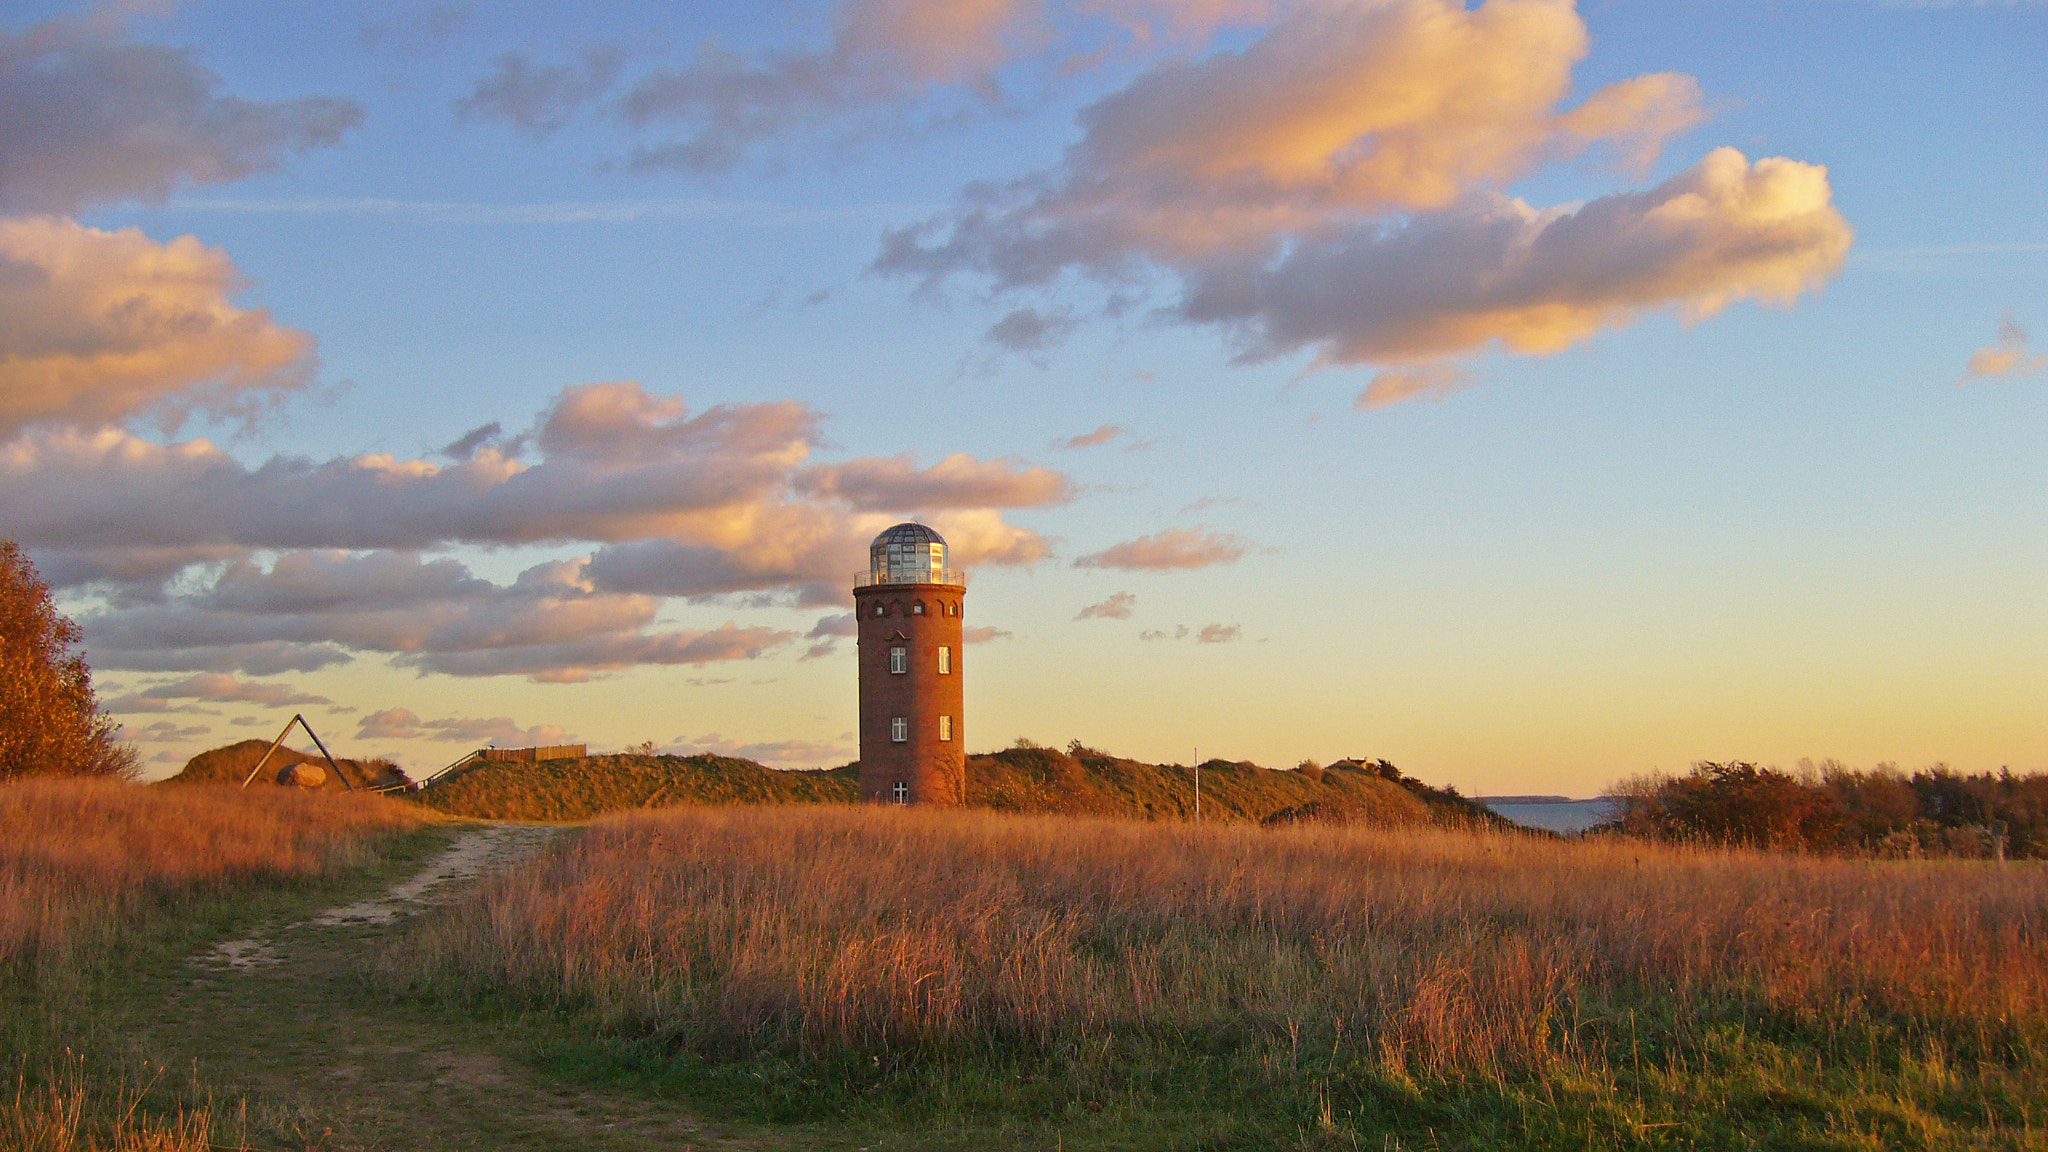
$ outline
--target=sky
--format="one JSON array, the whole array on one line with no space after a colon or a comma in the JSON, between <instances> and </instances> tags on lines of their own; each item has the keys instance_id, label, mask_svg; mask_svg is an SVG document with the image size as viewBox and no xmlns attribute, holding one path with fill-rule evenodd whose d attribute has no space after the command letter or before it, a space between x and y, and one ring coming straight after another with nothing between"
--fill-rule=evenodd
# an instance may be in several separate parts
<instances>
[{"instance_id":1,"label":"sky","mask_svg":"<svg viewBox=\"0 0 2048 1152\"><path fill-rule=\"evenodd\" d=\"M0 536L21 541L83 629L99 692L158 777L196 752L307 717L335 751L430 770L485 742L726 752L793 769L857 757L850 584L876 531L910 517L938 527L969 574L963 732L970 751L1071 740L1148 761L1380 758L1463 792L1594 794L1616 779L1719 759L2048 772L2048 151L2048 4L1769 0L785 0L770 3L11 2L0 16Z\"/></svg>"}]
</instances>

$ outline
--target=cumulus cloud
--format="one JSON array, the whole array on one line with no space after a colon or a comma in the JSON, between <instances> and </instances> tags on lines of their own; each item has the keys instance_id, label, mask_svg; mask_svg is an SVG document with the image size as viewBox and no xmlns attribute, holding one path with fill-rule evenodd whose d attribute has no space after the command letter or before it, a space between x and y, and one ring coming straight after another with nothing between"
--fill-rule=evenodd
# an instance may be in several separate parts
<instances>
[{"instance_id":1,"label":"cumulus cloud","mask_svg":"<svg viewBox=\"0 0 2048 1152\"><path fill-rule=\"evenodd\" d=\"M579 742L578 738L560 726L543 724L524 729L508 717L477 718L451 717L424 721L414 712L401 707L374 712L360 719L357 735L358 740L431 740L474 745L489 744L506 747L529 747Z\"/></svg>"},{"instance_id":2,"label":"cumulus cloud","mask_svg":"<svg viewBox=\"0 0 2048 1152\"><path fill-rule=\"evenodd\" d=\"M1107 619L1126 620L1131 618L1137 596L1128 592L1116 592L1105 600L1085 607L1076 615L1075 620L1090 619Z\"/></svg>"},{"instance_id":3,"label":"cumulus cloud","mask_svg":"<svg viewBox=\"0 0 2048 1152\"><path fill-rule=\"evenodd\" d=\"M2000 320L1997 342L1973 353L1957 383L1961 385L1977 380L2001 377L2020 377L2040 373L2048 364L2048 353L2030 356L2028 347L2029 335L2013 316L2007 315Z\"/></svg>"},{"instance_id":4,"label":"cumulus cloud","mask_svg":"<svg viewBox=\"0 0 2048 1152\"><path fill-rule=\"evenodd\" d=\"M1573 209L1538 210L1502 195L1475 194L1454 210L1394 227L1371 226L1339 232L1259 269L1196 274L1180 311L1189 320L1236 325L1247 333L1247 355L1262 358L1313 346L1324 361L1338 363L1442 356L1497 342L1516 352L1559 352L1604 327L1619 326L1646 309L1675 305L1691 318L1706 317L1742 298L1787 304L1837 272L1852 242L1849 228L1832 206L1825 169L1784 159L1749 160L1726 147L1648 192L1613 195Z\"/></svg>"},{"instance_id":5,"label":"cumulus cloud","mask_svg":"<svg viewBox=\"0 0 2048 1152\"><path fill-rule=\"evenodd\" d=\"M188 236L160 244L132 228L109 232L52 216L0 218L0 439L37 424L103 425L148 412L173 422L194 408L234 413L303 384L314 344L310 336L276 324L265 310L237 308L229 298L241 285L240 275L225 253Z\"/></svg>"},{"instance_id":6,"label":"cumulus cloud","mask_svg":"<svg viewBox=\"0 0 2048 1152\"><path fill-rule=\"evenodd\" d=\"M173 599L81 616L96 662L111 668L151 667L172 658L200 665L234 664L238 654L278 642L324 648L389 655L400 666L459 676L522 675L541 682L574 682L637 665L701 664L754 657L795 638L795 632L727 623L713 630L653 628L660 602L651 597L600 591L588 580L586 560L550 562L526 569L509 587L476 577L458 561L394 552L297 551L281 555L268 568L249 560L229 564L209 585Z\"/></svg>"},{"instance_id":7,"label":"cumulus cloud","mask_svg":"<svg viewBox=\"0 0 2048 1152\"><path fill-rule=\"evenodd\" d=\"M678 399L651 395L634 383L567 388L525 437L541 455L531 463L498 444L472 444L470 456L445 464L375 454L319 461L281 456L251 468L204 439L160 446L118 430L51 430L0 444L0 519L48 570L76 578L160 579L188 565L260 549L434 550L451 546L583 542L607 545L591 557L589 576L610 591L692 596L786 588L811 588L827 600L838 600L874 534L903 515L921 513L949 539L958 565L1030 563L1046 555L1042 537L1004 521L1000 509L1061 502L1071 496L1070 482L1052 470L954 455L924 470L905 458L859 459L836 465L807 466L819 425L814 411L793 402L717 406L693 415Z\"/></svg>"},{"instance_id":8,"label":"cumulus cloud","mask_svg":"<svg viewBox=\"0 0 2048 1152\"><path fill-rule=\"evenodd\" d=\"M1235 641L1241 638L1241 626L1235 625L1208 624L1202 627L1196 635L1198 643L1223 643Z\"/></svg>"},{"instance_id":9,"label":"cumulus cloud","mask_svg":"<svg viewBox=\"0 0 2048 1152\"><path fill-rule=\"evenodd\" d=\"M332 145L362 120L362 110L351 101L324 97L266 103L222 94L220 79L186 50L129 42L113 22L102 19L46 21L14 34L0 32L0 211L72 213L89 206L130 199L161 200L182 184L218 184L276 167L282 155Z\"/></svg>"},{"instance_id":10,"label":"cumulus cloud","mask_svg":"<svg viewBox=\"0 0 2048 1152\"><path fill-rule=\"evenodd\" d=\"M1013 636L1012 632L991 626L967 627L963 629L963 642L971 644L985 643L1004 638L1009 638Z\"/></svg>"},{"instance_id":11,"label":"cumulus cloud","mask_svg":"<svg viewBox=\"0 0 2048 1152\"><path fill-rule=\"evenodd\" d=\"M176 682L155 686L122 695L106 702L107 711L119 713L157 712L178 710L176 701L189 700L225 703L249 703L269 707L288 707L331 704L329 698L300 692L286 684L243 682L223 673L200 673Z\"/></svg>"},{"instance_id":12,"label":"cumulus cloud","mask_svg":"<svg viewBox=\"0 0 2048 1152\"><path fill-rule=\"evenodd\" d=\"M1046 311L1030 306L1011 311L990 327L986 335L990 341L1011 351L1024 352L1043 351L1058 343L1081 322L1069 307Z\"/></svg>"},{"instance_id":13,"label":"cumulus cloud","mask_svg":"<svg viewBox=\"0 0 2048 1152\"><path fill-rule=\"evenodd\" d=\"M1850 241L1822 168L1777 158L1755 161L1724 148L1653 190L1602 197L1580 207L1536 208L1497 190L1543 166L1599 147L1629 166L1644 167L1672 137L1702 120L1699 92L1690 77L1655 73L1609 84L1567 108L1573 67L1588 53L1587 33L1570 0L1494 0L1469 10L1457 0L1390 0L1380 3L1297 5L1245 49L1161 64L1082 113L1083 136L1057 168L1001 187L975 187L950 214L885 235L876 270L922 278L928 289L959 273L985 276L999 294L1050 285L1074 271L1128 291L1157 268L1176 275L1181 293L1166 315L1226 329L1251 360L1309 349L1326 363L1428 361L1498 343L1517 352L1553 352L1652 309L1672 307L1699 318L1742 298L1786 302L1837 272Z\"/></svg>"},{"instance_id":14,"label":"cumulus cloud","mask_svg":"<svg viewBox=\"0 0 2048 1152\"><path fill-rule=\"evenodd\" d=\"M1100 551L1084 555L1072 562L1074 567L1148 571L1194 569L1235 562L1247 553L1249 545L1237 536L1198 526L1192 529L1173 528L1114 545Z\"/></svg>"}]
</instances>

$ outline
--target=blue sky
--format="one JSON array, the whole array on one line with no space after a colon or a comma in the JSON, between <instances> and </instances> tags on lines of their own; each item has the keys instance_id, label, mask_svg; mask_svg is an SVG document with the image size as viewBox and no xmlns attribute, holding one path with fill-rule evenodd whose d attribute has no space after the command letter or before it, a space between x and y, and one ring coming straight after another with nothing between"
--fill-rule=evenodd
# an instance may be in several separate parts
<instances>
[{"instance_id":1,"label":"blue sky","mask_svg":"<svg viewBox=\"0 0 2048 1152\"><path fill-rule=\"evenodd\" d=\"M764 5L237 4L11 6L0 64L0 132L0 264L42 265L10 302L0 530L22 537L86 624L94 667L158 769L306 710L336 744L426 767L484 739L562 738L743 751L788 767L852 758L852 642L833 635L860 538L898 515L939 523L974 571L968 623L1000 631L967 654L969 748L1073 739L1147 759L1378 756L1467 791L1590 793L1620 776L1724 757L2048 770L2048 627L2037 588L2048 551L2048 335L2048 299L2046 7L1853 3L1207 3L855 0ZM181 323L122 320L121 291Z\"/></svg>"}]
</instances>

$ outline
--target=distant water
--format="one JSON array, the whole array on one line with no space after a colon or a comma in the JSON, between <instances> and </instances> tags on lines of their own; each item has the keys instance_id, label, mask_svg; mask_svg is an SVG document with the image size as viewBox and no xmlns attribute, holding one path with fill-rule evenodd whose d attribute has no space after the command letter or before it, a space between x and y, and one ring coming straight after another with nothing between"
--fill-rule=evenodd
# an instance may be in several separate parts
<instances>
[{"instance_id":1,"label":"distant water","mask_svg":"<svg viewBox=\"0 0 2048 1152\"><path fill-rule=\"evenodd\" d=\"M1611 816L1611 802L1605 799L1548 801L1535 803L1481 800L1496 813L1519 824L1561 833L1579 832Z\"/></svg>"}]
</instances>

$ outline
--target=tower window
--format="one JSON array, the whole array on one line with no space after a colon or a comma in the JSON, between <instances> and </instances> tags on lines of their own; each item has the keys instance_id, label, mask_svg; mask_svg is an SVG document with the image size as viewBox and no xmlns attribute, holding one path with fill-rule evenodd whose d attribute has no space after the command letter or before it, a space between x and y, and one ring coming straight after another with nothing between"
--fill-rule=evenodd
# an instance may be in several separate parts
<instances>
[{"instance_id":1,"label":"tower window","mask_svg":"<svg viewBox=\"0 0 2048 1152\"><path fill-rule=\"evenodd\" d=\"M906 781L896 781L892 790L894 802L900 805L907 805L909 797L909 791Z\"/></svg>"},{"instance_id":2,"label":"tower window","mask_svg":"<svg viewBox=\"0 0 2048 1152\"><path fill-rule=\"evenodd\" d=\"M948 715L942 715L938 718L939 740L943 742L950 742L953 738L953 730L952 717Z\"/></svg>"},{"instance_id":3,"label":"tower window","mask_svg":"<svg viewBox=\"0 0 2048 1152\"><path fill-rule=\"evenodd\" d=\"M908 722L907 717L891 717L890 724L890 733L892 742L908 742Z\"/></svg>"},{"instance_id":4,"label":"tower window","mask_svg":"<svg viewBox=\"0 0 2048 1152\"><path fill-rule=\"evenodd\" d=\"M951 651L949 646L940 646L937 650L937 673L942 674L951 674Z\"/></svg>"},{"instance_id":5,"label":"tower window","mask_svg":"<svg viewBox=\"0 0 2048 1152\"><path fill-rule=\"evenodd\" d=\"M925 605L921 602L915 602L912 610L914 615L921 615L925 614Z\"/></svg>"},{"instance_id":6,"label":"tower window","mask_svg":"<svg viewBox=\"0 0 2048 1152\"><path fill-rule=\"evenodd\" d=\"M874 607L874 615L879 616L884 615L886 610L884 605L878 602Z\"/></svg>"},{"instance_id":7,"label":"tower window","mask_svg":"<svg viewBox=\"0 0 2048 1152\"><path fill-rule=\"evenodd\" d=\"M892 646L889 650L889 671L893 674L905 674L908 670L908 660L907 649L902 646Z\"/></svg>"}]
</instances>

